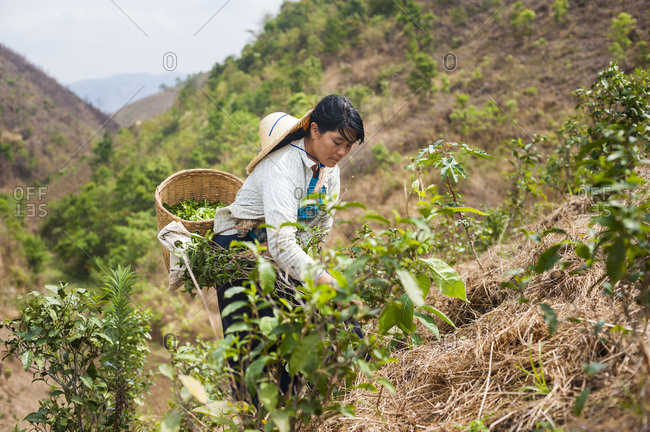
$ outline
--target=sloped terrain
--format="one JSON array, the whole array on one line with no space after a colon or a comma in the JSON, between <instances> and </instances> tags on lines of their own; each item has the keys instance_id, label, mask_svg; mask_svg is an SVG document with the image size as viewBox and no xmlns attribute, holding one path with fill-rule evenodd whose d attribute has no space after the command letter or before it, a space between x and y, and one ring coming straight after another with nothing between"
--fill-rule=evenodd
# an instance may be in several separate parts
<instances>
[{"instance_id":1,"label":"sloped terrain","mask_svg":"<svg viewBox=\"0 0 650 432\"><path fill-rule=\"evenodd\" d=\"M60 168L78 151L77 158L90 152L90 144L82 147L105 122L105 129L114 132L118 129L116 124L108 121L109 117L88 104L22 57L3 45L0 45L0 157L0 191L10 191L15 187L46 183L59 175ZM84 180L83 176L76 181L77 187ZM70 170L75 167L73 165L64 167Z\"/></svg>"},{"instance_id":2,"label":"sloped terrain","mask_svg":"<svg viewBox=\"0 0 650 432\"><path fill-rule=\"evenodd\" d=\"M543 250L562 237L558 234L547 238L545 245L532 242L522 235L507 244L495 245L481 257L483 269L475 262L466 262L456 267L466 284L469 303L431 294L427 302L446 312L459 328L455 330L448 326L440 342L432 337L422 345L396 353L397 362L384 368L381 374L395 384L396 395L385 390L375 394L362 390L352 390L346 399L356 402L356 418L337 417L321 422L318 431L451 431L461 427L469 429L473 421L482 420L491 431L525 431L538 430L641 431L650 421L650 329L639 306L614 299L601 293L597 281L604 272L604 264L573 275L583 264L569 246L559 252L562 259L571 263L567 269L550 271L534 278L520 294L501 285L512 278L508 271L535 263ZM586 237L590 217L584 212L593 203L574 196L558 206L553 213L528 229L562 228L573 241ZM539 304L549 305L557 315L557 330L551 335ZM577 399L587 387L590 391L580 417L575 414ZM536 392L532 387L544 387L533 377L535 373L542 376L547 387L545 392ZM650 177L647 169L643 177Z\"/></svg>"}]
</instances>

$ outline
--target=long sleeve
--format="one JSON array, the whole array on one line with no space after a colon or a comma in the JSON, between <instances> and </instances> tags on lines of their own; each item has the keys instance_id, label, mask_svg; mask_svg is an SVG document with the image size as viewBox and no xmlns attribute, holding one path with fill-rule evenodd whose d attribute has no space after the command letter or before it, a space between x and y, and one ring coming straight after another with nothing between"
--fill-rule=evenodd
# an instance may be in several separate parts
<instances>
[{"instance_id":1,"label":"long sleeve","mask_svg":"<svg viewBox=\"0 0 650 432\"><path fill-rule=\"evenodd\" d=\"M269 252L281 268L288 272L291 277L303 281L303 270L315 261L300 247L296 240L297 227L293 226L280 226L287 222L295 223L297 219L297 207L298 203L295 191L305 187L301 184L300 177L288 176L275 164L270 161L258 168L266 171L263 177L269 180L273 178L273 182L267 181L260 182L263 189L262 195L263 199L265 223L275 228L267 228L267 233Z\"/></svg>"}]
</instances>

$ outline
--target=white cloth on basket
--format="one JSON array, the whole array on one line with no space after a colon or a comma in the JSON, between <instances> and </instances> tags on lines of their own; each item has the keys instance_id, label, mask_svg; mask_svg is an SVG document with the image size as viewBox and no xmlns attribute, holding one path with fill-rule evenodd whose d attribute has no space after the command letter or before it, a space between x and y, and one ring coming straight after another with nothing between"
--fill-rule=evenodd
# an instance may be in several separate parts
<instances>
[{"instance_id":1,"label":"white cloth on basket","mask_svg":"<svg viewBox=\"0 0 650 432\"><path fill-rule=\"evenodd\" d=\"M169 283L168 290L173 291L182 287L184 283L183 279L186 269L184 264L178 265L179 257L174 253L177 251L183 254L186 253L185 248L191 241L192 236L201 237L197 235L189 232L181 222L173 221L164 227L158 234L158 238L162 245L170 251L169 274ZM177 241L181 243L178 247L176 245Z\"/></svg>"}]
</instances>

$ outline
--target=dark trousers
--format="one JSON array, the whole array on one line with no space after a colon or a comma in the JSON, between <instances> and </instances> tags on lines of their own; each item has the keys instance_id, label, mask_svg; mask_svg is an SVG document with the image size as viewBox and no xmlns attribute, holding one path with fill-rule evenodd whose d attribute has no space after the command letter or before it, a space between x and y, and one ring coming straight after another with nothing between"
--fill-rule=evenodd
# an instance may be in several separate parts
<instances>
[{"instance_id":1,"label":"dark trousers","mask_svg":"<svg viewBox=\"0 0 650 432\"><path fill-rule=\"evenodd\" d=\"M245 293L238 293L228 298L225 298L225 292L230 288L236 286L242 286L247 279L237 280L227 284L215 286L220 310L222 310L228 305L234 302L239 301L249 302ZM250 233L246 236L240 238L238 234L230 235L216 235L213 239L214 242L225 248L229 248L232 241L254 241ZM223 330L225 334L228 328L236 321L236 317L245 313L249 316L252 316L252 308L246 305L225 317L221 316ZM279 384L280 390L284 393L289 390L291 376L283 367ZM273 309L268 307L257 311L260 317L266 316L273 317ZM248 332L234 332L235 336L245 337ZM238 366L233 362L229 362L231 367L235 370ZM238 383L239 389L243 389L244 383ZM275 351L275 346L270 351ZM255 349L256 342L253 347Z\"/></svg>"}]
</instances>

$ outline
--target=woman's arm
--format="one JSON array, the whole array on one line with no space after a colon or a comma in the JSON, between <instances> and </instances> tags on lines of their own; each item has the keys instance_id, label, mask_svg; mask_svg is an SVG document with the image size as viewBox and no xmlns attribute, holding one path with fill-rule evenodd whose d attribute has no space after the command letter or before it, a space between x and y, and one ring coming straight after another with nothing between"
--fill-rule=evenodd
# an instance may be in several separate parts
<instances>
[{"instance_id":1,"label":"woman's arm","mask_svg":"<svg viewBox=\"0 0 650 432\"><path fill-rule=\"evenodd\" d=\"M313 259L300 247L296 240L297 227L293 226L287 226L281 227L285 222L297 222L297 215L298 199L295 191L304 188L304 172L285 172L281 169L282 163L276 163L271 157L261 162L258 168L264 170L261 183L265 217L265 223L274 227L267 230L269 253L283 270L287 271L292 278L303 280L303 271L309 265L314 263ZM324 270L320 270L314 275L316 280L323 278Z\"/></svg>"}]
</instances>

